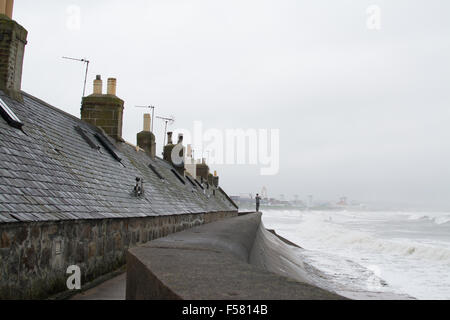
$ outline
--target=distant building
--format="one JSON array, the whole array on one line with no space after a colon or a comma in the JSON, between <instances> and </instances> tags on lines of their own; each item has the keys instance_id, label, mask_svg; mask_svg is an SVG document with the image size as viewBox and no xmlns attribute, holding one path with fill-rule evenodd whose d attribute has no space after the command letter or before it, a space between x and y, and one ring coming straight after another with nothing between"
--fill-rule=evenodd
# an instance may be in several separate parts
<instances>
[{"instance_id":1,"label":"distant building","mask_svg":"<svg viewBox=\"0 0 450 320\"><path fill-rule=\"evenodd\" d=\"M348 206L348 202L346 197L341 197L340 201L337 203L337 205L342 206Z\"/></svg>"}]
</instances>

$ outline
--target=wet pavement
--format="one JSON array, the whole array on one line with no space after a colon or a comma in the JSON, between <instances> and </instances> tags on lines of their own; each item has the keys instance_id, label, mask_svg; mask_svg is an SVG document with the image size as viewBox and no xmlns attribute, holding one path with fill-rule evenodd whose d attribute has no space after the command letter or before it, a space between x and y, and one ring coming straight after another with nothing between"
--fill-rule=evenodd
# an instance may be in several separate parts
<instances>
[{"instance_id":1,"label":"wet pavement","mask_svg":"<svg viewBox=\"0 0 450 320\"><path fill-rule=\"evenodd\" d=\"M126 273L123 274L107 281L94 288L90 289L71 298L71 300L125 300L126 296Z\"/></svg>"}]
</instances>

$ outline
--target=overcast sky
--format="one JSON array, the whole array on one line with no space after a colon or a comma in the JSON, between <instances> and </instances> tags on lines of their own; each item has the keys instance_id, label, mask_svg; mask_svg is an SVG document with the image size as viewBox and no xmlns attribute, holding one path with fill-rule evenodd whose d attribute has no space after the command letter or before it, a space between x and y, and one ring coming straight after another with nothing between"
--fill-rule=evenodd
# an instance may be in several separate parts
<instances>
[{"instance_id":1,"label":"overcast sky","mask_svg":"<svg viewBox=\"0 0 450 320\"><path fill-rule=\"evenodd\" d=\"M281 129L280 173L274 176L260 176L260 166L217 166L224 189L231 194L258 192L266 185L270 196L285 194L288 199L297 193L303 200L311 193L318 199L336 200L343 195L355 200L404 203L450 208L450 18L450 2L445 0L391 0L387 1L343 0L225 0L139 0L53 1L16 0L14 18L29 31L23 78L24 90L74 115L79 116L83 77L83 64L62 60L62 56L88 58L91 62L87 92L92 93L92 82L96 74L118 78L118 96L125 100L124 139L136 144L136 133L142 130L142 110L134 105L151 104L157 106L157 115L176 117L175 127L191 129L195 120L202 120L205 128ZM367 7L377 4L381 10L381 30L370 30L367 26ZM71 4L81 8L80 28L74 28L70 22ZM158 146L162 147L163 123L155 122Z\"/></svg>"}]
</instances>

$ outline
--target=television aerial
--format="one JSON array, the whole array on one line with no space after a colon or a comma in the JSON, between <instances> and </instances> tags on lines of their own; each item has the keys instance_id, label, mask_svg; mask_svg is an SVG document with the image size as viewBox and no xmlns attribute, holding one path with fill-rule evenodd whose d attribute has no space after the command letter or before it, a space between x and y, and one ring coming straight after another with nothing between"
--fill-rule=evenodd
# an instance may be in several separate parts
<instances>
[{"instance_id":1,"label":"television aerial","mask_svg":"<svg viewBox=\"0 0 450 320\"><path fill-rule=\"evenodd\" d=\"M154 106L134 106L137 108L144 108L151 109L152 111L151 132L153 132L154 121L155 117L154 118L155 114L155 111L156 107Z\"/></svg>"},{"instance_id":2,"label":"television aerial","mask_svg":"<svg viewBox=\"0 0 450 320\"><path fill-rule=\"evenodd\" d=\"M156 118L164 121L165 123L164 143L163 145L165 146L166 144L167 129L168 125L172 125L175 121L175 118L173 116L169 117L163 117L157 116Z\"/></svg>"},{"instance_id":3,"label":"television aerial","mask_svg":"<svg viewBox=\"0 0 450 320\"><path fill-rule=\"evenodd\" d=\"M87 82L87 78L88 74L90 61L86 59L82 59L67 57L62 57L63 59L77 61L84 63L86 66L84 82L83 91L83 96L81 97L85 97L86 87Z\"/></svg>"}]
</instances>

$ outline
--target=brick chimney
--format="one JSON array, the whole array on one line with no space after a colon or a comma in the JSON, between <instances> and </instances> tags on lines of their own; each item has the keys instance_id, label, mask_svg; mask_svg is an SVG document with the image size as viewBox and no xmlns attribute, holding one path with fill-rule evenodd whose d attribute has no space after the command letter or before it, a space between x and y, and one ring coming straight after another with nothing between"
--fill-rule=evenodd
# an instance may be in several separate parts
<instances>
[{"instance_id":1,"label":"brick chimney","mask_svg":"<svg viewBox=\"0 0 450 320\"><path fill-rule=\"evenodd\" d=\"M177 145L180 149L181 150L179 154L180 158L182 159L182 163L178 165L174 165L179 174L184 175L185 173L185 159L186 149L183 145L184 136L183 134L179 134L178 138L178 142Z\"/></svg>"},{"instance_id":2,"label":"brick chimney","mask_svg":"<svg viewBox=\"0 0 450 320\"><path fill-rule=\"evenodd\" d=\"M178 172L179 174L184 175L185 168L184 161L185 148L183 146L183 135L181 134L179 135L177 145L173 144L173 133L169 131L168 136L168 143L164 148L163 156L164 160L165 160L172 164ZM178 164L174 163L174 159L172 159L172 153L175 147L179 148L180 152L178 156L182 159L182 163Z\"/></svg>"},{"instance_id":3,"label":"brick chimney","mask_svg":"<svg viewBox=\"0 0 450 320\"><path fill-rule=\"evenodd\" d=\"M210 169L206 163L206 159L202 159L202 162L198 164L197 165L197 177L200 177L201 180L206 182L208 180L209 172Z\"/></svg>"},{"instance_id":4,"label":"brick chimney","mask_svg":"<svg viewBox=\"0 0 450 320\"><path fill-rule=\"evenodd\" d=\"M124 105L124 101L116 96L116 84L117 80L113 78L108 79L107 94L103 94L102 90L103 88L101 77L98 75L94 81L94 87L93 94L83 98L81 112L81 119L86 122L103 129L108 135L119 141L123 141L122 136L122 129Z\"/></svg>"},{"instance_id":5,"label":"brick chimney","mask_svg":"<svg viewBox=\"0 0 450 320\"><path fill-rule=\"evenodd\" d=\"M171 157L172 151L175 146L173 143L172 136L173 136L173 132L168 132L167 134L168 142L166 146L164 146L163 155L163 159L171 163L172 163L172 161Z\"/></svg>"},{"instance_id":6,"label":"brick chimney","mask_svg":"<svg viewBox=\"0 0 450 320\"><path fill-rule=\"evenodd\" d=\"M0 89L13 98L22 102L23 98L21 92L22 73L25 48L27 41L28 31L12 19L14 0L0 0Z\"/></svg>"},{"instance_id":7,"label":"brick chimney","mask_svg":"<svg viewBox=\"0 0 450 320\"><path fill-rule=\"evenodd\" d=\"M213 180L213 184L217 189L219 186L219 176L217 175L217 171L215 171L214 174Z\"/></svg>"},{"instance_id":8,"label":"brick chimney","mask_svg":"<svg viewBox=\"0 0 450 320\"><path fill-rule=\"evenodd\" d=\"M150 156L154 159L156 155L156 141L155 136L151 131L151 115L149 114L145 114L144 117L144 127L143 131L137 134L137 145L142 149Z\"/></svg>"}]
</instances>

